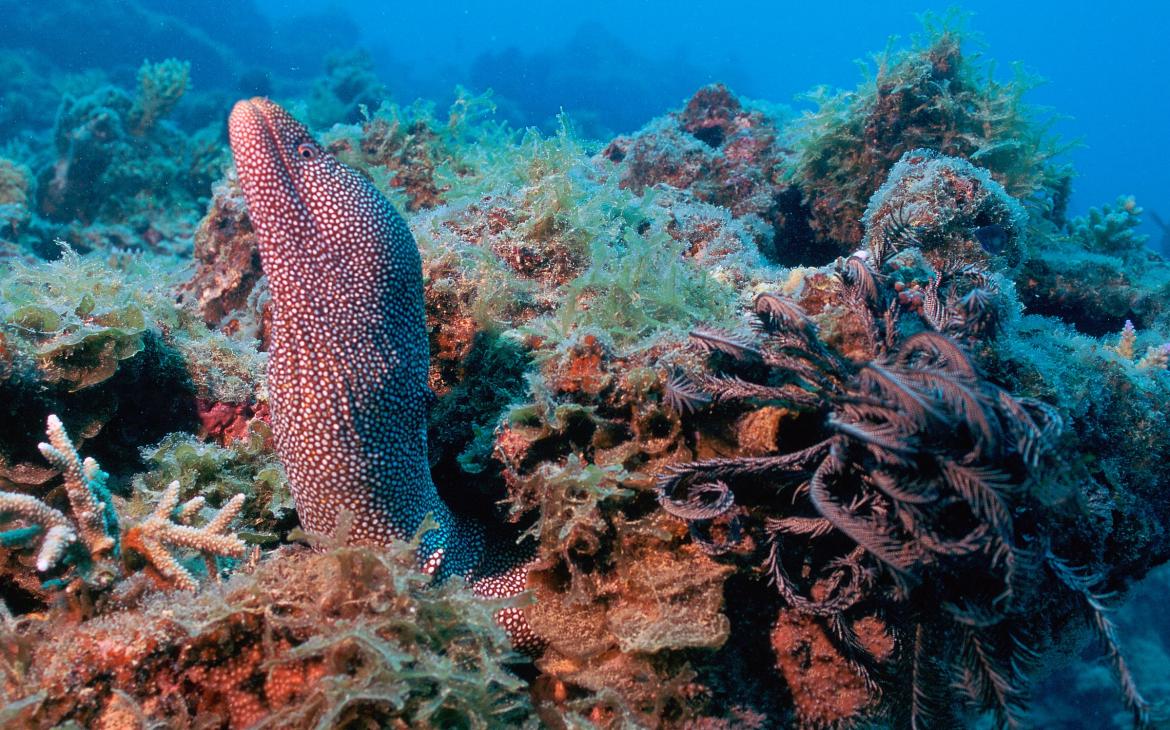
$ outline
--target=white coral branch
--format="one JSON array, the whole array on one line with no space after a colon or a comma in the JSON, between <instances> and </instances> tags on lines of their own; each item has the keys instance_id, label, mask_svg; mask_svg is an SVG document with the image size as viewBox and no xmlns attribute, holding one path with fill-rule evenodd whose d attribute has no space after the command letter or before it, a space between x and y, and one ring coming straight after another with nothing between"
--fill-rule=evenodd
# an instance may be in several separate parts
<instances>
[{"instance_id":1,"label":"white coral branch","mask_svg":"<svg viewBox=\"0 0 1170 730\"><path fill-rule=\"evenodd\" d=\"M133 528L137 545L154 568L181 589L196 590L197 580L171 553L171 548L186 548L200 552L205 556L243 557L246 545L236 536L227 532L228 526L242 508L245 498L244 494L238 494L228 501L206 525L197 528L183 523L191 518L202 505L202 497L196 497L183 505L177 518L172 518L178 503L179 481L173 481L167 487L154 512Z\"/></svg>"},{"instance_id":2,"label":"white coral branch","mask_svg":"<svg viewBox=\"0 0 1170 730\"><path fill-rule=\"evenodd\" d=\"M13 514L32 525L40 526L45 532L38 555L36 565L38 571L47 571L58 563L68 546L77 540L77 534L71 521L61 512L47 505L33 496L18 493L0 492L0 514Z\"/></svg>"},{"instance_id":3,"label":"white coral branch","mask_svg":"<svg viewBox=\"0 0 1170 730\"><path fill-rule=\"evenodd\" d=\"M50 442L38 444L40 451L53 466L63 472L65 486L80 537L95 562L104 559L117 546L114 538L107 533L105 512L108 504L101 498L106 492L105 482L108 477L91 457L82 461L57 415L49 415L47 422L47 435Z\"/></svg>"},{"instance_id":4,"label":"white coral branch","mask_svg":"<svg viewBox=\"0 0 1170 730\"><path fill-rule=\"evenodd\" d=\"M1150 347L1144 356L1137 364L1137 368L1147 370L1166 370L1170 364L1170 343L1157 347Z\"/></svg>"}]
</instances>

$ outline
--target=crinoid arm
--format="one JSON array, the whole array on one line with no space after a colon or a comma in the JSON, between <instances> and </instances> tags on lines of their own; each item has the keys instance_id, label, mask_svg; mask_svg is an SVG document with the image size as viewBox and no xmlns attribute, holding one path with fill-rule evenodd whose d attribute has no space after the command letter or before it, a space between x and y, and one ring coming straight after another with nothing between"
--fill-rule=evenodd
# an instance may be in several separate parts
<instances>
[{"instance_id":1,"label":"crinoid arm","mask_svg":"<svg viewBox=\"0 0 1170 730\"><path fill-rule=\"evenodd\" d=\"M1088 614L1091 626L1104 647L1106 656L1120 684L1125 704L1132 714L1135 727L1147 728L1150 722L1149 705L1140 692L1122 652L1117 638L1116 627L1108 616L1107 597L1092 588L1101 581L1098 577L1082 569L1078 569L1058 557L1049 550L1045 554L1043 562L1063 585L1080 597Z\"/></svg>"},{"instance_id":2,"label":"crinoid arm","mask_svg":"<svg viewBox=\"0 0 1170 730\"><path fill-rule=\"evenodd\" d=\"M791 300L767 295L756 300L760 358L750 375L692 375L690 381L721 403L799 405L800 438L814 440L811 446L769 454L701 460L667 467L658 480L659 501L666 511L688 523L692 535L713 556L727 551L711 537L713 524L727 523L731 535L758 552L762 569L789 610L817 621L844 661L877 698L900 681L912 699L907 706L886 709L898 727L958 727L976 712L991 712L1002 727L1025 725L1030 669L1036 658L1028 628L1014 613L1041 584L1041 571L1016 523L1029 498L1029 485L1061 433L1061 418L1054 408L1039 401L1016 397L989 381L961 342L947 335L940 292L937 329L923 328L905 337L897 330L897 308L886 309L887 341L865 364L849 364L818 340L814 326ZM1066 569L1066 579L1084 598L1137 720L1144 721L1146 707L1118 650L1112 625L1100 610L1100 598ZM878 622L900 647L883 668L854 628L860 615ZM707 351L740 352L743 340L722 331ZM858 306L883 306L881 297L859 297ZM848 277L863 281L859 263ZM890 233L905 237L912 233L904 228Z\"/></svg>"}]
</instances>

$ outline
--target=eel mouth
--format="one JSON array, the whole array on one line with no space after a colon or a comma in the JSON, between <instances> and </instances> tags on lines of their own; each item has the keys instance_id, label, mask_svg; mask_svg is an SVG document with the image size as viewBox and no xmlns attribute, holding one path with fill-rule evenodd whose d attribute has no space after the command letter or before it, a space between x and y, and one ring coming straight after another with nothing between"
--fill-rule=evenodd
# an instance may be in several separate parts
<instances>
[{"instance_id":1,"label":"eel mouth","mask_svg":"<svg viewBox=\"0 0 1170 730\"><path fill-rule=\"evenodd\" d=\"M228 120L229 141L238 170L246 176L254 168L261 168L266 160L277 168L276 172L282 173L285 179L292 179L292 170L280 133L278 116L284 112L280 107L265 97L256 97L238 101L233 107Z\"/></svg>"},{"instance_id":2,"label":"eel mouth","mask_svg":"<svg viewBox=\"0 0 1170 730\"><path fill-rule=\"evenodd\" d=\"M265 122L261 104L266 100L261 97L237 101L234 105L228 119L228 128L230 144L234 153L238 154L252 141L266 132L271 138L271 130L264 130L268 126Z\"/></svg>"}]
</instances>

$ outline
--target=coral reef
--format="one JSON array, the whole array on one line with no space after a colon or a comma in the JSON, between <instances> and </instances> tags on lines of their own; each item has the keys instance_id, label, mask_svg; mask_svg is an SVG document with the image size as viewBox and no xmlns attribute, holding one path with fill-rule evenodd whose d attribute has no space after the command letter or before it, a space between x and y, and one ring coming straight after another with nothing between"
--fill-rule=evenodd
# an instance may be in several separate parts
<instances>
[{"instance_id":1,"label":"coral reef","mask_svg":"<svg viewBox=\"0 0 1170 730\"><path fill-rule=\"evenodd\" d=\"M699 90L681 111L651 123L631 137L618 137L600 155L614 164L622 186L642 195L644 189L661 184L691 191L697 200L725 207L755 233L760 250L770 259L784 264L813 263L830 256L827 250L815 248L798 221L799 194L783 180L792 163L782 144L777 119L761 111L747 108L726 88L718 84Z\"/></svg>"},{"instance_id":2,"label":"coral reef","mask_svg":"<svg viewBox=\"0 0 1170 730\"><path fill-rule=\"evenodd\" d=\"M425 458L442 501L478 521L504 520L535 547L525 595L487 602L457 577L436 585L416 559L430 529L381 549L346 544L355 515L342 509L334 536L303 535L273 440L266 366L273 343L273 306L251 219L219 129L230 93L216 78L240 73L236 40L211 50L196 36L100 72L66 75L45 56L0 54L11 75L0 117L0 251L0 724L27 727L290 727L370 724L393 727L787 727L1084 726L1076 701L1116 727L1165 721L1165 642L1152 634L1170 560L1169 267L1138 233L1143 210L1128 196L1079 216L1066 211L1072 178L1038 113L1024 101L1029 78L1001 82L946 23L909 48L879 55L872 77L852 92L813 94L814 109L799 116L712 84L632 134L591 143L598 120L551 119L546 132L509 126L513 91L477 96L459 88L448 110L387 96L367 56L336 54L313 89L276 68L238 80L285 100L333 154L403 210L421 257L425 371ZM492 616L522 612L548 646L534 659L515 654ZM338 25L323 16L321 32L288 39L321 51ZM208 7L156 11L208 29ZM142 3L131 2L116 27L142 28ZM538 84L567 75L563 68L540 73ZM1138 597L1115 613L1113 594ZM505 56L483 59L485 79Z\"/></svg>"},{"instance_id":3,"label":"coral reef","mask_svg":"<svg viewBox=\"0 0 1170 730\"><path fill-rule=\"evenodd\" d=\"M1085 216L1072 219L1063 230L1049 230L1042 247L1034 247L1026 261L1013 276L1027 311L1056 317L1087 334L1098 336L1121 329L1127 320L1142 328L1167 328L1167 296L1170 292L1170 264L1160 255L1145 247L1146 237L1136 231L1143 210L1130 198L1123 197L1113 206L1094 208Z\"/></svg>"},{"instance_id":4,"label":"coral reef","mask_svg":"<svg viewBox=\"0 0 1170 730\"><path fill-rule=\"evenodd\" d=\"M1148 237L1137 232L1143 210L1138 206L1133 198L1121 196L1113 206L1107 205L1097 208L1092 208L1086 216L1073 219L1069 224L1070 237L1088 251L1105 254L1139 254L1144 247Z\"/></svg>"},{"instance_id":5,"label":"coral reef","mask_svg":"<svg viewBox=\"0 0 1170 730\"><path fill-rule=\"evenodd\" d=\"M25 131L6 142L2 201L0 205L0 250L3 254L53 259L61 240L80 252L142 250L171 254L189 251L191 234L211 182L218 176L223 157L215 126L199 128L177 124L173 119L189 94L190 63L173 59L155 63L148 61L139 66L137 90L130 90L110 83L104 74L95 73L58 78L45 71L38 80L63 91L50 105L57 113L50 130Z\"/></svg>"},{"instance_id":6,"label":"coral reef","mask_svg":"<svg viewBox=\"0 0 1170 730\"><path fill-rule=\"evenodd\" d=\"M54 111L59 101L58 93L44 81L51 75L51 64L47 59L35 54L20 53L11 47L0 53L0 70L6 80L4 89L0 91L0 136L6 140L32 129L38 129L51 125Z\"/></svg>"},{"instance_id":7,"label":"coral reef","mask_svg":"<svg viewBox=\"0 0 1170 730\"><path fill-rule=\"evenodd\" d=\"M132 553L144 560L146 569L163 585L194 591L199 586L193 573L170 552L177 548L197 551L206 559L209 577L218 578L217 556L240 558L244 555L245 543L225 532L243 506L244 494L233 496L199 528L190 523L201 514L206 499L200 495L178 505L179 482L173 481L167 486L150 516L123 529L114 499L106 485L108 476L92 458L81 459L59 419L51 415L48 419L48 443L39 444L41 453L63 476L71 517L31 495L0 491L0 515L18 523L0 534L0 545L13 552L34 539L40 539L34 564L37 574L52 573L56 576L39 586L30 574L10 570L11 577L29 593L40 594L45 601L59 590L84 607L115 586L133 568Z\"/></svg>"},{"instance_id":8,"label":"coral reef","mask_svg":"<svg viewBox=\"0 0 1170 730\"><path fill-rule=\"evenodd\" d=\"M1024 209L988 172L964 160L945 156L930 150L910 150L891 168L887 181L873 195L862 219L867 229L864 244L875 260L884 260L891 253L906 245L917 246L934 261L984 262L991 255L1003 255L1009 267L1018 264L1024 256L1022 239L1028 221Z\"/></svg>"},{"instance_id":9,"label":"coral reef","mask_svg":"<svg viewBox=\"0 0 1170 730\"><path fill-rule=\"evenodd\" d=\"M796 141L797 160L791 174L809 210L808 224L816 238L851 247L861 242L861 213L895 161L914 148L926 148L980 165L1012 195L1055 218L1059 217L1069 170L1053 161L1062 149L1036 120L1034 111L1022 99L1034 80L1019 75L1007 84L995 80L992 67L962 53L962 36L955 18L926 17L929 34L908 51L887 51L875 58L873 74L857 91L834 93L822 88L810 97L818 108L799 119Z\"/></svg>"},{"instance_id":10,"label":"coral reef","mask_svg":"<svg viewBox=\"0 0 1170 730\"><path fill-rule=\"evenodd\" d=\"M376 109L387 98L387 91L374 72L373 62L365 51L356 50L348 53L334 52L324 59L325 77L319 80L314 86L310 103L311 116L310 120L314 127L326 128L336 123L353 123L359 121L363 115L362 109Z\"/></svg>"},{"instance_id":11,"label":"coral reef","mask_svg":"<svg viewBox=\"0 0 1170 730\"><path fill-rule=\"evenodd\" d=\"M172 483L178 483L182 499L204 498L211 505L222 505L238 494L247 497L246 508L237 519L241 538L250 544L275 545L295 524L292 497L288 489L283 470L273 453L269 429L262 419L256 418L244 422L241 433L226 446L215 443L213 433L205 434L210 442L190 434L172 433L157 444L142 450L145 472L137 476L133 485L135 491L149 494L160 493Z\"/></svg>"},{"instance_id":12,"label":"coral reef","mask_svg":"<svg viewBox=\"0 0 1170 730\"><path fill-rule=\"evenodd\" d=\"M137 463L139 447L159 440L171 431L196 430L201 402L205 411L220 403L243 409L244 420L251 418L265 399L261 386L263 358L250 344L208 330L196 317L176 307L172 291L177 279L158 262L132 258L114 267L97 258L83 258L65 248L57 261L36 265L14 262L0 278L0 318L3 322L4 367L0 369L0 388L5 418L0 430L0 477L31 486L44 482L35 448L38 425L49 413L62 413L72 432L108 466L120 471L126 463Z\"/></svg>"},{"instance_id":13,"label":"coral reef","mask_svg":"<svg viewBox=\"0 0 1170 730\"><path fill-rule=\"evenodd\" d=\"M15 243L20 240L31 219L29 200L32 176L30 171L26 166L7 159L0 158L0 256L13 256L16 252Z\"/></svg>"},{"instance_id":14,"label":"coral reef","mask_svg":"<svg viewBox=\"0 0 1170 730\"><path fill-rule=\"evenodd\" d=\"M1146 237L1136 231L1143 211L1132 198L1122 196L1114 205L1091 209L1087 215L1071 219L1063 229L1050 232L1044 247L1036 249L1014 277L1027 311L1053 316L1090 335L1102 336L1128 326L1165 331L1168 325L1167 296L1170 292L1170 264L1160 255L1145 247ZM1156 364L1159 354L1152 350L1150 364Z\"/></svg>"},{"instance_id":15,"label":"coral reef","mask_svg":"<svg viewBox=\"0 0 1170 730\"><path fill-rule=\"evenodd\" d=\"M213 189L212 203L194 235L194 255L198 273L183 287L194 299L193 304L209 326L220 326L233 333L242 330L263 340L260 322L252 322L249 328L237 320L230 324L223 321L230 313L248 311L247 306L262 275L259 257L252 225L246 214L242 193L234 181L218 182Z\"/></svg>"},{"instance_id":16,"label":"coral reef","mask_svg":"<svg viewBox=\"0 0 1170 730\"><path fill-rule=\"evenodd\" d=\"M90 726L132 727L157 721L171 726L278 727L343 726L358 721L390 726L431 727L485 727L519 724L532 713L519 681L504 665L514 659L502 631L491 623L492 608L454 580L436 588L414 565L415 545L403 543L386 550L339 546L330 540L322 553L287 547L225 583L180 600L167 593L141 597L136 606L101 617L63 635L54 619L34 616L6 619L0 685L4 722L45 728L68 720Z\"/></svg>"},{"instance_id":17,"label":"coral reef","mask_svg":"<svg viewBox=\"0 0 1170 730\"><path fill-rule=\"evenodd\" d=\"M146 62L139 69L137 77L138 81L138 91L129 115L130 126L134 134L141 135L145 134L172 111L184 94L189 83L190 63L172 58L159 63Z\"/></svg>"},{"instance_id":18,"label":"coral reef","mask_svg":"<svg viewBox=\"0 0 1170 730\"><path fill-rule=\"evenodd\" d=\"M116 86L104 86L82 96L64 98L53 132L57 158L38 173L38 213L53 221L91 223L100 218L117 222L131 220L135 214L187 207L200 198L215 175L219 158L204 151L211 141L208 135L190 137L160 121L180 100L187 87L189 64L172 59L156 64L145 62L139 71L137 93L132 96ZM144 221L145 225L159 225L152 221Z\"/></svg>"},{"instance_id":19,"label":"coral reef","mask_svg":"<svg viewBox=\"0 0 1170 730\"><path fill-rule=\"evenodd\" d=\"M1129 706L1143 718L1146 704L1133 685L1091 581L1050 555L1038 567L1025 567L1025 552L1051 543L1051 536L1015 526L1013 515L1029 510L1018 502L1061 429L1058 412L1039 400L1017 399L982 379L971 359L953 339L925 331L902 338L889 292L873 292L873 273L861 267L847 295L857 306L888 313L874 345L879 357L857 368L821 345L811 321L795 302L771 294L758 297L755 309L767 341L759 344L732 334L702 329L691 335L703 348L759 361L776 372L775 385L736 378L696 376L696 385L718 401L752 400L778 404L788 412L778 442L795 441L796 450L763 456L713 459L672 466L658 484L665 509L689 522L692 536L713 555L736 551L750 530L765 570L786 604L772 638L802 722L815 727L865 715L885 715L911 727L956 722L955 708L963 703L994 711L1002 725L1021 724L1037 614L1052 612L1042 597L1052 572L1071 589L1085 596L1120 674ZM795 642L811 642L834 671L795 671L783 661ZM880 707L881 697L913 697L912 704ZM727 484L750 483L750 506L737 507L748 495ZM817 631L795 617L816 620ZM827 708L826 694L839 704Z\"/></svg>"}]
</instances>

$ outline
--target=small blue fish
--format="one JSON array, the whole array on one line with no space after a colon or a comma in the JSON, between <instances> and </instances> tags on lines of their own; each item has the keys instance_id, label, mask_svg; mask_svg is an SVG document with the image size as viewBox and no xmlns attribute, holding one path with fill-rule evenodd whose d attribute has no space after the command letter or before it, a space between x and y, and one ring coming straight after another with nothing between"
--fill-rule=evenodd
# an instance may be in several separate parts
<instances>
[{"instance_id":1,"label":"small blue fish","mask_svg":"<svg viewBox=\"0 0 1170 730\"><path fill-rule=\"evenodd\" d=\"M1007 244L1009 236L1007 230L1002 226L998 224L993 224L979 227L970 230L972 235L986 252L993 255L1002 253Z\"/></svg>"}]
</instances>

